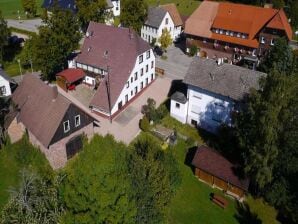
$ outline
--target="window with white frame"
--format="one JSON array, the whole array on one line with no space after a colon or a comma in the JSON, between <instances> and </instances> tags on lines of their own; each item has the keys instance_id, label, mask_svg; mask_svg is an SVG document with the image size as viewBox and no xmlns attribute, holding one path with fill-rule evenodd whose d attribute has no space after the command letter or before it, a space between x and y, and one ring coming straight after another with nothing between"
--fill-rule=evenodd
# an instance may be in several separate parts
<instances>
[{"instance_id":1,"label":"window with white frame","mask_svg":"<svg viewBox=\"0 0 298 224\"><path fill-rule=\"evenodd\" d=\"M75 116L75 127L76 127L80 126L81 122L80 119L80 115L76 115L78 116Z\"/></svg>"},{"instance_id":2,"label":"window with white frame","mask_svg":"<svg viewBox=\"0 0 298 224\"><path fill-rule=\"evenodd\" d=\"M149 69L149 65L147 63L146 67L146 71L147 73Z\"/></svg>"},{"instance_id":3,"label":"window with white frame","mask_svg":"<svg viewBox=\"0 0 298 224\"><path fill-rule=\"evenodd\" d=\"M180 108L180 104L178 103L176 103L175 106L178 110Z\"/></svg>"},{"instance_id":4,"label":"window with white frame","mask_svg":"<svg viewBox=\"0 0 298 224\"><path fill-rule=\"evenodd\" d=\"M135 72L134 76L134 80L137 80L138 76L137 72Z\"/></svg>"},{"instance_id":5,"label":"window with white frame","mask_svg":"<svg viewBox=\"0 0 298 224\"><path fill-rule=\"evenodd\" d=\"M139 63L140 65L143 61L143 55L140 55L139 58Z\"/></svg>"},{"instance_id":6,"label":"window with white frame","mask_svg":"<svg viewBox=\"0 0 298 224\"><path fill-rule=\"evenodd\" d=\"M1 86L0 89L0 95L5 95L6 93L6 87L5 86Z\"/></svg>"},{"instance_id":7,"label":"window with white frame","mask_svg":"<svg viewBox=\"0 0 298 224\"><path fill-rule=\"evenodd\" d=\"M64 132L65 133L67 133L70 129L70 124L68 119L67 121L63 122Z\"/></svg>"},{"instance_id":8,"label":"window with white frame","mask_svg":"<svg viewBox=\"0 0 298 224\"><path fill-rule=\"evenodd\" d=\"M141 76L143 76L143 75L144 71L143 73L144 69L142 67L140 71Z\"/></svg>"},{"instance_id":9,"label":"window with white frame","mask_svg":"<svg viewBox=\"0 0 298 224\"><path fill-rule=\"evenodd\" d=\"M155 67L154 66L154 61L152 61L151 64L151 68Z\"/></svg>"},{"instance_id":10,"label":"window with white frame","mask_svg":"<svg viewBox=\"0 0 298 224\"><path fill-rule=\"evenodd\" d=\"M167 26L168 22L168 18L166 18L165 23Z\"/></svg>"},{"instance_id":11,"label":"window with white frame","mask_svg":"<svg viewBox=\"0 0 298 224\"><path fill-rule=\"evenodd\" d=\"M261 43L263 43L264 45L265 41L265 37L261 36Z\"/></svg>"},{"instance_id":12,"label":"window with white frame","mask_svg":"<svg viewBox=\"0 0 298 224\"><path fill-rule=\"evenodd\" d=\"M150 50L146 52L146 57L147 59L150 58Z\"/></svg>"},{"instance_id":13,"label":"window with white frame","mask_svg":"<svg viewBox=\"0 0 298 224\"><path fill-rule=\"evenodd\" d=\"M129 81L127 81L126 86L126 88L129 88Z\"/></svg>"},{"instance_id":14,"label":"window with white frame","mask_svg":"<svg viewBox=\"0 0 298 224\"><path fill-rule=\"evenodd\" d=\"M271 39L270 45L272 45L273 46L275 41L273 40L275 39Z\"/></svg>"}]
</instances>

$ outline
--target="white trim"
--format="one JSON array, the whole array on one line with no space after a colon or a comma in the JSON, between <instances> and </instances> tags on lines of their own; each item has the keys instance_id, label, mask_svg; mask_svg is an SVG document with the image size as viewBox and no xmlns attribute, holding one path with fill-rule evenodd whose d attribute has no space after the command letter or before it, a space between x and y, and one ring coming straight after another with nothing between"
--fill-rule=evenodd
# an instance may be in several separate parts
<instances>
[{"instance_id":1,"label":"white trim","mask_svg":"<svg viewBox=\"0 0 298 224\"><path fill-rule=\"evenodd\" d=\"M64 132L64 133L68 133L66 132L70 131L70 123L68 119L67 121L63 122ZM68 128L66 131L66 125L65 127L66 122L68 124Z\"/></svg>"},{"instance_id":2,"label":"white trim","mask_svg":"<svg viewBox=\"0 0 298 224\"><path fill-rule=\"evenodd\" d=\"M80 115L76 115L75 118L75 127L79 127L81 124ZM76 120L78 117L78 123L77 125L77 120Z\"/></svg>"}]
</instances>

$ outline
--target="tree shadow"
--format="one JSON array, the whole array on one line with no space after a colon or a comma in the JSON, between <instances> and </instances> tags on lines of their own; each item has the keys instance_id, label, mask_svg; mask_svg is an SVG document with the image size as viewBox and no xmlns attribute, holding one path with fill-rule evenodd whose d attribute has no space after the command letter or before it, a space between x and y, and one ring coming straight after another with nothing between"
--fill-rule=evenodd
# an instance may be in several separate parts
<instances>
[{"instance_id":1,"label":"tree shadow","mask_svg":"<svg viewBox=\"0 0 298 224\"><path fill-rule=\"evenodd\" d=\"M257 214L253 213L250 209L249 205L248 204L244 202L244 203L237 202L236 206L237 212L234 216L239 223L242 224L262 224L262 221L258 218Z\"/></svg>"},{"instance_id":2,"label":"tree shadow","mask_svg":"<svg viewBox=\"0 0 298 224\"><path fill-rule=\"evenodd\" d=\"M190 148L189 148L186 154L185 161L184 159L184 164L190 167L193 173L195 172L195 168L192 164L192 161L194 157L197 150L197 147L192 147Z\"/></svg>"}]
</instances>

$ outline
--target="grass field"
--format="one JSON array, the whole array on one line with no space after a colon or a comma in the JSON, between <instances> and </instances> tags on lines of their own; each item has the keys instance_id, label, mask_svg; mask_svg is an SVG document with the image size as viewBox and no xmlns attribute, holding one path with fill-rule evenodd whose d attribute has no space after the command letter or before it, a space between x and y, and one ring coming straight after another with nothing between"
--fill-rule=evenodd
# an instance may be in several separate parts
<instances>
[{"instance_id":1,"label":"grass field","mask_svg":"<svg viewBox=\"0 0 298 224\"><path fill-rule=\"evenodd\" d=\"M51 174L52 170L48 162L42 153L37 149L32 146L28 141L23 138L20 142L13 144L5 146L4 149L0 149L0 211L6 203L9 198L9 190L13 187L17 187L20 180L20 174L21 170L25 168L33 171L41 175L46 175Z\"/></svg>"},{"instance_id":2,"label":"grass field","mask_svg":"<svg viewBox=\"0 0 298 224\"><path fill-rule=\"evenodd\" d=\"M214 189L199 181L194 175L190 167L185 164L185 160L188 147L184 141L179 141L177 145L173 149L179 164L180 171L182 175L182 183L177 192L169 208L168 222L174 224L192 224L196 223L213 224L221 223L222 224L245 223L254 223L273 224L277 223L276 218L277 213L275 209L267 205L260 199L253 199L250 195L243 206L240 205L234 200L228 197L225 198L229 201L228 207L224 210L210 201L210 194L213 193L222 194L220 190Z\"/></svg>"},{"instance_id":3,"label":"grass field","mask_svg":"<svg viewBox=\"0 0 298 224\"><path fill-rule=\"evenodd\" d=\"M26 17L21 4L21 0L0 0L0 10L2 11L2 15L7 19L18 19L18 14L19 16L20 14L21 19L26 19ZM41 11L41 5L43 1L44 0L36 0L38 12L39 14ZM19 14L18 13L19 10Z\"/></svg>"},{"instance_id":4,"label":"grass field","mask_svg":"<svg viewBox=\"0 0 298 224\"><path fill-rule=\"evenodd\" d=\"M158 2L162 5L163 4L171 3L175 3L181 15L183 15L188 16L192 14L192 13L198 6L201 1L195 0L158 0L146 0L148 4L148 5L152 6L157 5L157 1Z\"/></svg>"}]
</instances>

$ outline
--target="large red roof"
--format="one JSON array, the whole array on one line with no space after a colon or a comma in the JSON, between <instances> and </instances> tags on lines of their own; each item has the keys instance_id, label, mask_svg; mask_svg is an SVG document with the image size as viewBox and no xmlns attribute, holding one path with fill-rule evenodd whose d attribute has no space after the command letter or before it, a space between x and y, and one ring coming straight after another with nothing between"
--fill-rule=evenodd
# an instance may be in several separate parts
<instances>
[{"instance_id":1,"label":"large red roof","mask_svg":"<svg viewBox=\"0 0 298 224\"><path fill-rule=\"evenodd\" d=\"M66 69L56 75L56 76L60 76L65 78L68 83L72 83L77 81L83 78L84 78L85 74L83 70L78 68L79 69L72 68L68 68L70 69Z\"/></svg>"},{"instance_id":2,"label":"large red roof","mask_svg":"<svg viewBox=\"0 0 298 224\"><path fill-rule=\"evenodd\" d=\"M241 179L234 173L235 166L229 161L216 151L206 146L200 146L197 150L192 162L192 165L210 174L236 186L244 190L248 190L249 180L247 179Z\"/></svg>"}]
</instances>

